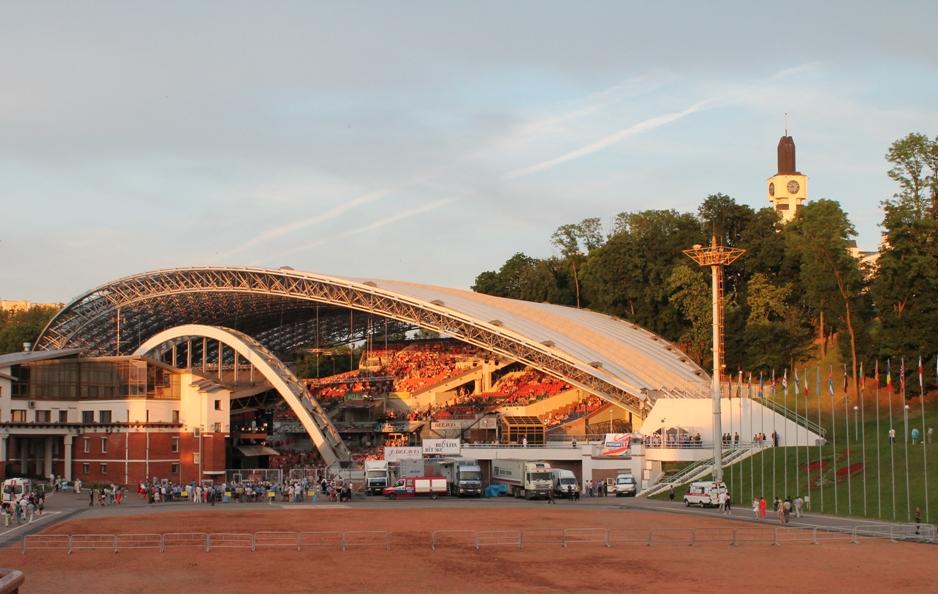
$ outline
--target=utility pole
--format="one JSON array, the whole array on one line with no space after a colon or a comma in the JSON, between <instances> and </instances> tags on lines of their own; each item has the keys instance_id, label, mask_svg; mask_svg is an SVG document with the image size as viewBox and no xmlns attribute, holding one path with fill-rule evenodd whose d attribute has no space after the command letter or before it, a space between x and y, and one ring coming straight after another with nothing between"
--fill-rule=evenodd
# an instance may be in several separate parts
<instances>
[{"instance_id":1,"label":"utility pole","mask_svg":"<svg viewBox=\"0 0 938 594\"><path fill-rule=\"evenodd\" d=\"M721 382L724 365L723 342L723 267L732 263L745 253L745 250L718 245L715 233L708 248L698 244L688 250L682 252L702 267L710 267L712 273L713 363L712 386L713 419L712 438L714 464L713 471L713 481L722 481L722 432L721 409Z\"/></svg>"}]
</instances>

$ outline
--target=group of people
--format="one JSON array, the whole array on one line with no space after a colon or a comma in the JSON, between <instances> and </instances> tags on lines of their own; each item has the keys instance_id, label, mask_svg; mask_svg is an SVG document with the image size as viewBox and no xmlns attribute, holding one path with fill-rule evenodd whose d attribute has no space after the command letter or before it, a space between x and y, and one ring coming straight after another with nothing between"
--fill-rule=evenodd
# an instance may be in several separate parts
<instances>
[{"instance_id":1,"label":"group of people","mask_svg":"<svg viewBox=\"0 0 938 594\"><path fill-rule=\"evenodd\" d=\"M120 505L126 492L126 488L112 483L112 484L97 488L93 488L89 489L89 507L115 505ZM76 480L76 493L80 493L80 482Z\"/></svg>"},{"instance_id":2,"label":"group of people","mask_svg":"<svg viewBox=\"0 0 938 594\"><path fill-rule=\"evenodd\" d=\"M593 481L592 479L588 479L584 484L584 492L587 496L594 497L607 497L609 490L609 488L606 482L601 480Z\"/></svg>"},{"instance_id":3,"label":"group of people","mask_svg":"<svg viewBox=\"0 0 938 594\"><path fill-rule=\"evenodd\" d=\"M672 447L695 448L702 447L702 438L699 432L693 435L685 431L675 432L666 432L663 440L660 430L644 438L644 444L648 447Z\"/></svg>"},{"instance_id":4,"label":"group of people","mask_svg":"<svg viewBox=\"0 0 938 594\"><path fill-rule=\"evenodd\" d=\"M597 410L603 405L603 401L594 395L590 395L574 403L569 404L539 416L547 427L553 427L558 426L581 417Z\"/></svg>"},{"instance_id":5,"label":"group of people","mask_svg":"<svg viewBox=\"0 0 938 594\"><path fill-rule=\"evenodd\" d=\"M37 515L41 516L43 512L45 503L45 496L43 492L31 492L16 501L9 501L3 502L0 506L0 514L2 514L4 521L4 526L8 527L14 522L18 525L24 523L32 523Z\"/></svg>"},{"instance_id":6,"label":"group of people","mask_svg":"<svg viewBox=\"0 0 938 594\"><path fill-rule=\"evenodd\" d=\"M461 362L478 364L478 348L452 340L435 340L412 341L390 345L385 349L376 349L371 352L370 358L375 359L380 366L380 373L394 377L394 390L414 393L441 382L455 375Z\"/></svg>"}]
</instances>

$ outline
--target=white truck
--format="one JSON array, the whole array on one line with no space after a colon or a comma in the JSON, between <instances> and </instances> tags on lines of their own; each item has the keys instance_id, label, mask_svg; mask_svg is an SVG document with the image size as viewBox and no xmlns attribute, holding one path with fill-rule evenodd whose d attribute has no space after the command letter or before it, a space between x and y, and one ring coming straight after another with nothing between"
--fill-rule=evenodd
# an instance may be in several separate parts
<instances>
[{"instance_id":1,"label":"white truck","mask_svg":"<svg viewBox=\"0 0 938 594\"><path fill-rule=\"evenodd\" d=\"M492 481L506 485L510 495L531 499L539 497L547 498L552 487L552 478L550 464L540 461L535 462L520 460L494 460L492 464Z\"/></svg>"},{"instance_id":2,"label":"white truck","mask_svg":"<svg viewBox=\"0 0 938 594\"><path fill-rule=\"evenodd\" d=\"M460 459L449 459L440 461L437 466L442 474L448 481L450 494L454 496L482 496L481 468L476 460Z\"/></svg>"},{"instance_id":3,"label":"white truck","mask_svg":"<svg viewBox=\"0 0 938 594\"><path fill-rule=\"evenodd\" d=\"M579 491L579 486L575 475L572 471L565 469L553 468L550 472L552 476L552 487L555 493L559 496L569 496L571 493Z\"/></svg>"},{"instance_id":4,"label":"white truck","mask_svg":"<svg viewBox=\"0 0 938 594\"><path fill-rule=\"evenodd\" d=\"M388 460L367 460L364 462L365 488L367 493L379 495L383 493L385 488L391 484L388 464Z\"/></svg>"},{"instance_id":5,"label":"white truck","mask_svg":"<svg viewBox=\"0 0 938 594\"><path fill-rule=\"evenodd\" d=\"M616 497L625 496L636 496L638 492L638 485L631 471L618 472L615 482L615 493Z\"/></svg>"}]
</instances>

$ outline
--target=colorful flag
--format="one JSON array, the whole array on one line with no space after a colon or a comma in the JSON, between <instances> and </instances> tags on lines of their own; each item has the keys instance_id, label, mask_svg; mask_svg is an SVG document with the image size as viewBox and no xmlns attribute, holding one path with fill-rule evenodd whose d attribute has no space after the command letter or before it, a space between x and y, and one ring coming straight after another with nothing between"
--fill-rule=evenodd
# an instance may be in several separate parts
<instances>
[{"instance_id":1,"label":"colorful flag","mask_svg":"<svg viewBox=\"0 0 938 594\"><path fill-rule=\"evenodd\" d=\"M763 374L763 373L760 369L759 378L759 391L758 393L760 398L764 400L765 398Z\"/></svg>"},{"instance_id":2,"label":"colorful flag","mask_svg":"<svg viewBox=\"0 0 938 594\"><path fill-rule=\"evenodd\" d=\"M800 383L799 378L797 372L797 370L793 369L794 392L797 395L800 391Z\"/></svg>"},{"instance_id":3,"label":"colorful flag","mask_svg":"<svg viewBox=\"0 0 938 594\"><path fill-rule=\"evenodd\" d=\"M748 379L748 397L751 401L753 395L753 391L752 374L753 373L749 372Z\"/></svg>"},{"instance_id":4,"label":"colorful flag","mask_svg":"<svg viewBox=\"0 0 938 594\"><path fill-rule=\"evenodd\" d=\"M906 390L905 372L904 361L904 357L902 357L900 365L900 375L899 380L900 388L900 393L905 396Z\"/></svg>"},{"instance_id":5,"label":"colorful flag","mask_svg":"<svg viewBox=\"0 0 938 594\"><path fill-rule=\"evenodd\" d=\"M784 371L783 377L781 380L781 384L782 388L786 393L788 388L787 373L787 367Z\"/></svg>"},{"instance_id":6,"label":"colorful flag","mask_svg":"<svg viewBox=\"0 0 938 594\"><path fill-rule=\"evenodd\" d=\"M804 384L803 386L804 390L804 394L805 396L809 395L809 383L808 379L807 368L806 367L803 371L804 375Z\"/></svg>"},{"instance_id":7,"label":"colorful flag","mask_svg":"<svg viewBox=\"0 0 938 594\"><path fill-rule=\"evenodd\" d=\"M834 396L834 387L832 371L832 364L829 369L828 386L829 392L832 397Z\"/></svg>"},{"instance_id":8,"label":"colorful flag","mask_svg":"<svg viewBox=\"0 0 938 594\"><path fill-rule=\"evenodd\" d=\"M846 394L848 390L848 384L847 367L845 363L843 366L843 377L844 379L843 384L843 388L844 394Z\"/></svg>"},{"instance_id":9,"label":"colorful flag","mask_svg":"<svg viewBox=\"0 0 938 594\"><path fill-rule=\"evenodd\" d=\"M743 381L743 373L741 369L737 371L739 372L738 373L737 391L736 396L737 398L741 398L741 389Z\"/></svg>"},{"instance_id":10,"label":"colorful flag","mask_svg":"<svg viewBox=\"0 0 938 594\"><path fill-rule=\"evenodd\" d=\"M920 355L918 365L918 376L920 389L924 394L923 381L923 372L924 374L923 368L922 359Z\"/></svg>"},{"instance_id":11,"label":"colorful flag","mask_svg":"<svg viewBox=\"0 0 938 594\"><path fill-rule=\"evenodd\" d=\"M891 359L887 359L886 380L886 389L888 394L892 396L893 390L891 374Z\"/></svg>"}]
</instances>

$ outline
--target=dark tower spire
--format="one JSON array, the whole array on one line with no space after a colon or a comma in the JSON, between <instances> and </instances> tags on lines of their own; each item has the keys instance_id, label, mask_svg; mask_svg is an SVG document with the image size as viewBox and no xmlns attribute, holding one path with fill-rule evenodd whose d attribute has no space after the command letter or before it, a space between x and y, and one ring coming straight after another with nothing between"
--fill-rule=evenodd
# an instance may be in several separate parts
<instances>
[{"instance_id":1,"label":"dark tower spire","mask_svg":"<svg viewBox=\"0 0 938 594\"><path fill-rule=\"evenodd\" d=\"M792 137L787 135L787 129L786 134L780 138L777 149L777 161L778 169L777 174L798 174L796 167L796 151L794 142Z\"/></svg>"}]
</instances>

